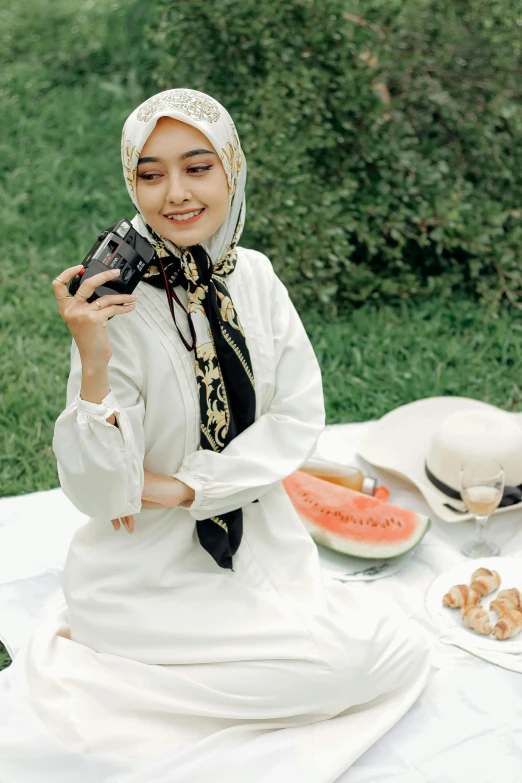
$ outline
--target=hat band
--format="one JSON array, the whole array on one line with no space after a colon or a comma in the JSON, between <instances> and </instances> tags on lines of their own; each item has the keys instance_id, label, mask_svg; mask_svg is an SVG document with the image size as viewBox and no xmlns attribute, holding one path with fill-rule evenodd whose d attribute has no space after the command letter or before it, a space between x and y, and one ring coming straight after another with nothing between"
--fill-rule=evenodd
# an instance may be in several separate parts
<instances>
[{"instance_id":1,"label":"hat band","mask_svg":"<svg viewBox=\"0 0 522 783\"><path fill-rule=\"evenodd\" d=\"M448 497L458 500L463 500L461 494L457 491L437 478L430 470L426 461L425 464L425 469L426 475L430 482L440 491ZM517 504L522 501L522 484L518 486L505 486L502 499L498 507L505 507Z\"/></svg>"}]
</instances>

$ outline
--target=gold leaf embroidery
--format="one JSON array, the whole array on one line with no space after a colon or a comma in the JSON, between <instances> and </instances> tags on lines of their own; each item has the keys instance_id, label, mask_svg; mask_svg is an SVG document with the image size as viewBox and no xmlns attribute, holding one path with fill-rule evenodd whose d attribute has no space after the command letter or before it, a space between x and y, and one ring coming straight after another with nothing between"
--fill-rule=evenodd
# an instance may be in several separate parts
<instances>
[{"instance_id":1,"label":"gold leaf embroidery","mask_svg":"<svg viewBox=\"0 0 522 783\"><path fill-rule=\"evenodd\" d=\"M203 423L201 425L201 430L207 439L212 448L215 452L219 452L220 448L216 443L207 429ZM200 448L202 448L201 444L200 443Z\"/></svg>"},{"instance_id":2,"label":"gold leaf embroidery","mask_svg":"<svg viewBox=\"0 0 522 783\"><path fill-rule=\"evenodd\" d=\"M217 291L218 297L221 301L220 308L220 312L223 320L231 324L231 326L239 331L244 338L245 335L236 312L232 304L231 298Z\"/></svg>"},{"instance_id":3,"label":"gold leaf embroidery","mask_svg":"<svg viewBox=\"0 0 522 783\"><path fill-rule=\"evenodd\" d=\"M232 142L228 142L225 147L221 149L221 158L227 177L229 193L232 195L235 193L238 173L243 168L243 155L235 126L232 124Z\"/></svg>"},{"instance_id":4,"label":"gold leaf embroidery","mask_svg":"<svg viewBox=\"0 0 522 783\"><path fill-rule=\"evenodd\" d=\"M130 141L124 138L124 133L122 130L122 160L125 173L125 177L134 197L136 192L137 161L138 161L140 152L138 150L136 145L131 147Z\"/></svg>"},{"instance_id":5,"label":"gold leaf embroidery","mask_svg":"<svg viewBox=\"0 0 522 783\"><path fill-rule=\"evenodd\" d=\"M215 101L209 97L192 90L182 89L175 89L163 92L147 100L139 109L137 115L137 120L147 122L158 112L169 109L180 112L197 121L205 121L209 123L218 122L220 115L219 108Z\"/></svg>"},{"instance_id":6,"label":"gold leaf embroidery","mask_svg":"<svg viewBox=\"0 0 522 783\"><path fill-rule=\"evenodd\" d=\"M255 388L255 384L253 375L251 369L241 352L239 348L228 334L226 330L223 330L222 333L224 337L228 344L232 347L243 367L247 376L251 383L253 388Z\"/></svg>"},{"instance_id":7,"label":"gold leaf embroidery","mask_svg":"<svg viewBox=\"0 0 522 783\"><path fill-rule=\"evenodd\" d=\"M210 517L211 520L220 526L228 533L228 527L227 525L221 518L217 517Z\"/></svg>"}]
</instances>

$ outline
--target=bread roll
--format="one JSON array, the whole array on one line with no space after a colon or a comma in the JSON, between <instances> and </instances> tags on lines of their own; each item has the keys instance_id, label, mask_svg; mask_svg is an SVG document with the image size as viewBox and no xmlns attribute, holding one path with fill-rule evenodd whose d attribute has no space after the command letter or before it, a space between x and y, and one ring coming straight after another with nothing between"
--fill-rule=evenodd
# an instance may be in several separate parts
<instances>
[{"instance_id":1,"label":"bread roll","mask_svg":"<svg viewBox=\"0 0 522 783\"><path fill-rule=\"evenodd\" d=\"M508 608L519 609L522 607L522 598L521 594L519 590L515 588L511 588L509 589L505 589L501 591L497 594L496 600L501 599L508 601L512 605Z\"/></svg>"},{"instance_id":2,"label":"bread roll","mask_svg":"<svg viewBox=\"0 0 522 783\"><path fill-rule=\"evenodd\" d=\"M522 631L522 611L511 609L501 613L496 624L493 629L493 632L497 640L502 640L512 638Z\"/></svg>"},{"instance_id":3,"label":"bread roll","mask_svg":"<svg viewBox=\"0 0 522 783\"><path fill-rule=\"evenodd\" d=\"M483 568L479 568L472 574L470 587L477 589L481 594L482 597L494 591L500 586L501 580L500 576L497 571L493 571Z\"/></svg>"},{"instance_id":4,"label":"bread roll","mask_svg":"<svg viewBox=\"0 0 522 783\"><path fill-rule=\"evenodd\" d=\"M481 594L477 589L468 587L466 584L453 585L443 597L443 605L452 608L459 608L468 605L473 605L478 604L481 598Z\"/></svg>"},{"instance_id":5,"label":"bread roll","mask_svg":"<svg viewBox=\"0 0 522 783\"><path fill-rule=\"evenodd\" d=\"M473 630L483 635L489 635L492 631L489 615L481 606L475 605L471 605L465 606L461 609L461 616L466 626Z\"/></svg>"}]
</instances>

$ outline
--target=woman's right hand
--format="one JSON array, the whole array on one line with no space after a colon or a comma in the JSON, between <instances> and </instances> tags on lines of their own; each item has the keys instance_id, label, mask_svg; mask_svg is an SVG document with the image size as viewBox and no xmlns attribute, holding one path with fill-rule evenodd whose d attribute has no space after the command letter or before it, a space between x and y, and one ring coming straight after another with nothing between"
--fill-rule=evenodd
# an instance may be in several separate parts
<instances>
[{"instance_id":1,"label":"woman's right hand","mask_svg":"<svg viewBox=\"0 0 522 783\"><path fill-rule=\"evenodd\" d=\"M73 298L68 295L67 285L82 267L76 266L65 270L58 275L59 279L53 280L52 284L55 296L59 301L60 314L65 321L76 343L83 363L98 364L108 363L112 355L107 324L110 317L132 311L135 306L136 295L132 294L103 295L91 303L86 301L98 286L118 277L113 270L108 270L95 275L81 283Z\"/></svg>"}]
</instances>

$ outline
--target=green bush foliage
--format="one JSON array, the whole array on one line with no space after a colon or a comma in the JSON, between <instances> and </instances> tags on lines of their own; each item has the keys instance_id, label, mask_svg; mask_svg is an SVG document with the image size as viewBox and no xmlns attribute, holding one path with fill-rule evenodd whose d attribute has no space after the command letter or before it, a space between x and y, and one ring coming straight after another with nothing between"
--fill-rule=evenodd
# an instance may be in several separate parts
<instances>
[{"instance_id":1,"label":"green bush foliage","mask_svg":"<svg viewBox=\"0 0 522 783\"><path fill-rule=\"evenodd\" d=\"M158 22L149 28L148 40L157 60L153 75L156 91L181 86L207 91L227 107L236 123L249 165L246 228L241 243L265 251L300 306L312 305L336 312L368 300L451 294L457 290L497 307L503 301L522 302L519 247L522 236L522 138L521 77L522 23L511 0L275 0L159 0Z\"/></svg>"}]
</instances>

